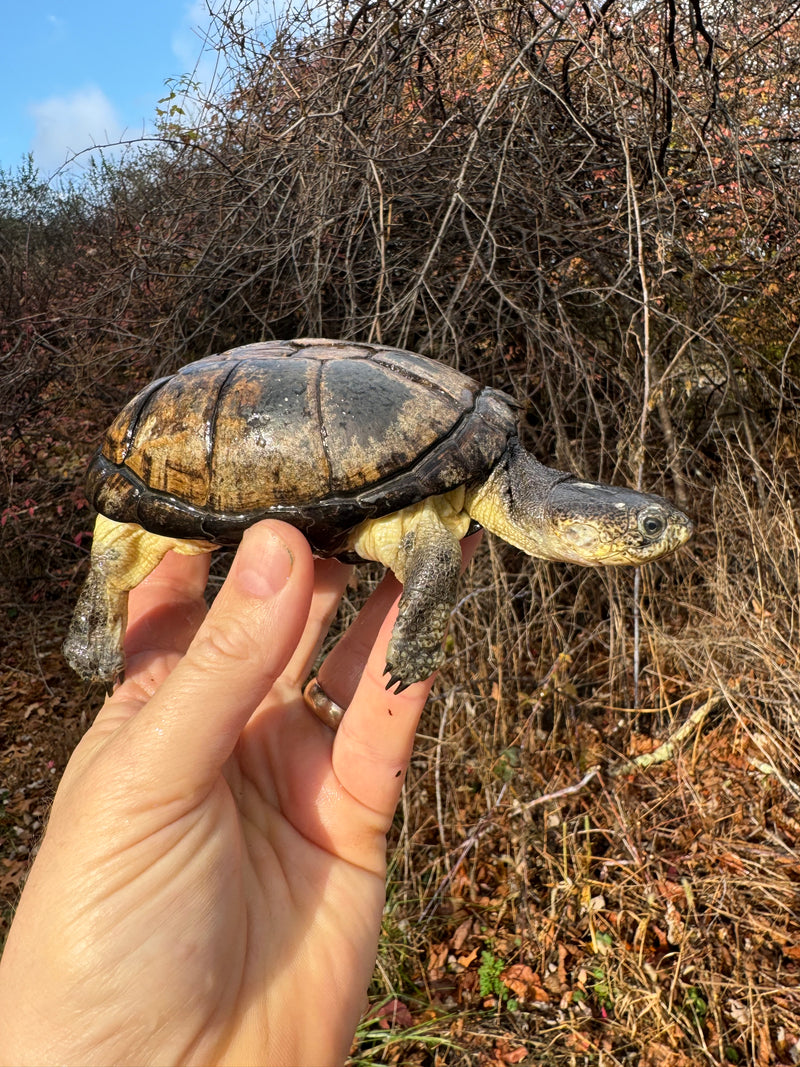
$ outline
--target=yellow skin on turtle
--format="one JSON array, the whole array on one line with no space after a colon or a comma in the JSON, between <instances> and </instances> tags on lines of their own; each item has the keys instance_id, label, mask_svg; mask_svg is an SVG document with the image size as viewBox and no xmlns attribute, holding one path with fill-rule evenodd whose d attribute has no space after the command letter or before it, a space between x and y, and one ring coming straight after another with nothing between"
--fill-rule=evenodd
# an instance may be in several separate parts
<instances>
[{"instance_id":1,"label":"yellow skin on turtle","mask_svg":"<svg viewBox=\"0 0 800 1067\"><path fill-rule=\"evenodd\" d=\"M588 566L639 565L673 551L688 540L692 531L691 521L661 498L603 485L580 482L546 468L518 447L507 463L500 464L483 484L468 489L463 486L354 527L346 547L363 559L376 560L391 570L405 588L387 660L388 686L404 687L430 675L443 661L442 644L451 613L460 564L459 542L474 521L533 557L577 563ZM170 550L187 555L213 551L218 545L205 541L173 538L147 532L136 524L117 522L99 514L95 527L91 567L64 650L68 659L80 672L88 649L93 675L109 683L124 670L122 646L127 619L127 594L144 579ZM516 473L525 489L530 473L534 491L519 493L516 505L507 485ZM549 484L547 501L542 500L540 479ZM520 521L535 508L534 522Z\"/></svg>"}]
</instances>

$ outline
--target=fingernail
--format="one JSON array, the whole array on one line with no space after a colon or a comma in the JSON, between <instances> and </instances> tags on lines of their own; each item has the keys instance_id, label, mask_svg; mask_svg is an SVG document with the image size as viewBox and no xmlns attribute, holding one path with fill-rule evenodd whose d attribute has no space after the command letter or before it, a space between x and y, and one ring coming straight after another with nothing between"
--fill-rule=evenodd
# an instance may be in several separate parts
<instances>
[{"instance_id":1,"label":"fingernail","mask_svg":"<svg viewBox=\"0 0 800 1067\"><path fill-rule=\"evenodd\" d=\"M242 591L254 597L267 598L275 596L281 592L290 576L293 564L293 558L287 545L276 535L268 530L249 529L244 535L235 559L235 576L238 584Z\"/></svg>"}]
</instances>

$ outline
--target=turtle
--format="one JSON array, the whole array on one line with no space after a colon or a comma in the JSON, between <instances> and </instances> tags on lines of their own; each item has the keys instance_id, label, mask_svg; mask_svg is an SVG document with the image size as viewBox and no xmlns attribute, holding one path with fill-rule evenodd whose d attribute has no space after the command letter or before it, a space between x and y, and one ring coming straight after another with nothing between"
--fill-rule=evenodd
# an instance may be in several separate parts
<instances>
[{"instance_id":1,"label":"turtle","mask_svg":"<svg viewBox=\"0 0 800 1067\"><path fill-rule=\"evenodd\" d=\"M374 343L303 338L247 344L194 362L146 386L120 411L91 461L86 480L87 498L97 511L89 571L63 648L67 661L86 680L102 680L109 688L124 672L123 644L129 591L143 580L169 550L191 555L238 543L247 527L267 517L288 521L303 532L316 556L378 561L393 571L404 587L386 658L387 689L399 691L433 673L443 663L443 639L456 600L461 558L459 540L480 526L534 557L594 566L645 564L679 548L693 533L690 519L660 496L592 482L543 465L520 443L518 402L505 392L481 384L450 366L413 352Z\"/></svg>"}]
</instances>

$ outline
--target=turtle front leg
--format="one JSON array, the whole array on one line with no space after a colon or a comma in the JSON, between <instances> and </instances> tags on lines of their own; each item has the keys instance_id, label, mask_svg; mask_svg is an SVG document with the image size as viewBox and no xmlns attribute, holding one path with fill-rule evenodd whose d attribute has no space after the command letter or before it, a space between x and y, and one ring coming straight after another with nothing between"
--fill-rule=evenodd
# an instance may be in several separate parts
<instances>
[{"instance_id":1,"label":"turtle front leg","mask_svg":"<svg viewBox=\"0 0 800 1067\"><path fill-rule=\"evenodd\" d=\"M396 686L400 693L411 684L429 677L444 661L443 643L451 614L455 606L461 565L460 541L440 520L433 510L423 512L418 522L403 536L393 569L404 586L398 613L387 652L386 674L390 675L386 689Z\"/></svg>"},{"instance_id":2,"label":"turtle front leg","mask_svg":"<svg viewBox=\"0 0 800 1067\"><path fill-rule=\"evenodd\" d=\"M99 514L96 522L91 554L90 569L78 600L63 648L64 656L71 667L87 682L102 681L109 688L124 671L123 641L127 623L129 591L148 576L171 548L185 555L212 551L216 546L211 543L184 541L149 533L137 525L118 523Z\"/></svg>"}]
</instances>

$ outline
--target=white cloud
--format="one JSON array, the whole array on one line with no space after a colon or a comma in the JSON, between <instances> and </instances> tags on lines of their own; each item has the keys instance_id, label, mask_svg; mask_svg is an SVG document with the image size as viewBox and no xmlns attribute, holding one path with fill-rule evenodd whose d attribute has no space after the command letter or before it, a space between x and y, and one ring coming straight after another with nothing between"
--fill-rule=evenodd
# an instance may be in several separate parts
<instances>
[{"instance_id":1,"label":"white cloud","mask_svg":"<svg viewBox=\"0 0 800 1067\"><path fill-rule=\"evenodd\" d=\"M88 86L65 96L54 96L30 105L29 110L37 126L32 145L35 163L43 171L54 170L85 149L115 141L122 135L123 126L111 101L98 87Z\"/></svg>"}]
</instances>

